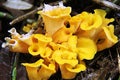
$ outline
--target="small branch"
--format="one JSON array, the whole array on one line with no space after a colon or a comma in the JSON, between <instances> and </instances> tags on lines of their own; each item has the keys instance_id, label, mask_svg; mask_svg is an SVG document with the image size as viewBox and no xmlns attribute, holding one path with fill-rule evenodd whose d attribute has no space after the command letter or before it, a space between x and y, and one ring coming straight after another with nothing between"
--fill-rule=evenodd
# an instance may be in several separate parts
<instances>
[{"instance_id":1,"label":"small branch","mask_svg":"<svg viewBox=\"0 0 120 80\"><path fill-rule=\"evenodd\" d=\"M103 0L92 0L95 2L101 5L103 5L109 8L120 11L120 6L117 5L109 1Z\"/></svg>"},{"instance_id":2,"label":"small branch","mask_svg":"<svg viewBox=\"0 0 120 80\"><path fill-rule=\"evenodd\" d=\"M120 73L120 54L119 56L120 53L118 48L116 48L118 60L118 65L119 71ZM119 77L120 79L120 76Z\"/></svg>"},{"instance_id":3,"label":"small branch","mask_svg":"<svg viewBox=\"0 0 120 80\"><path fill-rule=\"evenodd\" d=\"M112 2L116 4L120 3L120 0L113 0Z\"/></svg>"},{"instance_id":4,"label":"small branch","mask_svg":"<svg viewBox=\"0 0 120 80\"><path fill-rule=\"evenodd\" d=\"M13 25L14 25L14 24L23 20L27 18L31 15L36 13L37 11L42 9L41 5L39 8L38 6L38 8L27 13L26 14L19 17L15 19L8 24Z\"/></svg>"},{"instance_id":5,"label":"small branch","mask_svg":"<svg viewBox=\"0 0 120 80\"><path fill-rule=\"evenodd\" d=\"M13 19L13 16L8 13L2 12L0 10L0 18L4 18L5 17L11 19Z\"/></svg>"}]
</instances>

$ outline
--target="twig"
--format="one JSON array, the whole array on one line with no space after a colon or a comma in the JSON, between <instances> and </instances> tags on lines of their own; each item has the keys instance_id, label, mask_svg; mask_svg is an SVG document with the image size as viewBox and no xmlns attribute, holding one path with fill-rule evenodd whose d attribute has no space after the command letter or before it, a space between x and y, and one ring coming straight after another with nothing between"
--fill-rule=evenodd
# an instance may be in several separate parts
<instances>
[{"instance_id":1,"label":"twig","mask_svg":"<svg viewBox=\"0 0 120 80\"><path fill-rule=\"evenodd\" d=\"M116 4L119 3L120 3L120 0L113 0L112 2Z\"/></svg>"},{"instance_id":2,"label":"twig","mask_svg":"<svg viewBox=\"0 0 120 80\"><path fill-rule=\"evenodd\" d=\"M120 11L120 6L117 5L109 1L103 0L92 0L97 3L105 6L112 9Z\"/></svg>"},{"instance_id":3,"label":"twig","mask_svg":"<svg viewBox=\"0 0 120 80\"><path fill-rule=\"evenodd\" d=\"M4 18L5 17L11 19L13 19L13 16L8 13L2 12L0 10L0 18Z\"/></svg>"},{"instance_id":4,"label":"twig","mask_svg":"<svg viewBox=\"0 0 120 80\"><path fill-rule=\"evenodd\" d=\"M120 73L120 57L118 48L116 48L118 60L118 65L119 71ZM119 78L120 78L120 77L119 76Z\"/></svg>"},{"instance_id":5,"label":"twig","mask_svg":"<svg viewBox=\"0 0 120 80\"><path fill-rule=\"evenodd\" d=\"M31 15L36 13L37 11L42 9L41 5L39 8L38 6L38 8L31 11L27 13L26 14L19 17L10 22L10 25L12 25L23 20L27 18Z\"/></svg>"},{"instance_id":6,"label":"twig","mask_svg":"<svg viewBox=\"0 0 120 80\"><path fill-rule=\"evenodd\" d=\"M108 50L111 61L111 64L112 62L115 66L114 60L112 59L112 55L110 54L112 54L110 50L111 49Z\"/></svg>"}]
</instances>

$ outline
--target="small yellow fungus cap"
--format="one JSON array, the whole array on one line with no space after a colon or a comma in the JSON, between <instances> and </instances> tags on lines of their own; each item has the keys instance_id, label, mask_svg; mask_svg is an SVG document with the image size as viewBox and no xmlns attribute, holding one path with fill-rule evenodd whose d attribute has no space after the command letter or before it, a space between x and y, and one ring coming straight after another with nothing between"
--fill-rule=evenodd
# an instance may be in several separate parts
<instances>
[{"instance_id":1,"label":"small yellow fungus cap","mask_svg":"<svg viewBox=\"0 0 120 80\"><path fill-rule=\"evenodd\" d=\"M64 50L57 50L53 53L52 57L54 61L55 60L59 65L67 64L65 63L70 64L73 66L75 66L77 63L78 65L77 54L69 51L64 51L66 50L62 51Z\"/></svg>"},{"instance_id":2,"label":"small yellow fungus cap","mask_svg":"<svg viewBox=\"0 0 120 80\"><path fill-rule=\"evenodd\" d=\"M61 28L57 31L54 33L52 37L54 42L59 43L61 43L67 41L70 36L72 35L72 32L69 28L63 27Z\"/></svg>"},{"instance_id":3,"label":"small yellow fungus cap","mask_svg":"<svg viewBox=\"0 0 120 80\"><path fill-rule=\"evenodd\" d=\"M68 80L75 78L76 74L82 71L85 71L86 69L85 63L82 61L80 61L80 64L78 64L74 67L69 64L66 64L60 65L61 74L63 79L70 79Z\"/></svg>"},{"instance_id":4,"label":"small yellow fungus cap","mask_svg":"<svg viewBox=\"0 0 120 80\"><path fill-rule=\"evenodd\" d=\"M70 15L71 11L71 7L65 7L63 8L56 8L52 10L44 11L39 11L38 14L40 14L42 16L43 20L43 21L45 25L46 34L49 36L51 36L58 30L62 27L64 26L64 22L67 20L71 17Z\"/></svg>"},{"instance_id":5,"label":"small yellow fungus cap","mask_svg":"<svg viewBox=\"0 0 120 80\"><path fill-rule=\"evenodd\" d=\"M77 52L80 60L86 59L89 60L93 59L96 53L97 53L97 49L96 45L93 40L92 40L88 38L82 38L82 37L78 39L77 48Z\"/></svg>"},{"instance_id":6,"label":"small yellow fungus cap","mask_svg":"<svg viewBox=\"0 0 120 80\"><path fill-rule=\"evenodd\" d=\"M35 44L31 45L28 49L29 53L34 56L38 55L46 53L45 52L45 47L39 46L39 44Z\"/></svg>"},{"instance_id":7,"label":"small yellow fungus cap","mask_svg":"<svg viewBox=\"0 0 120 80\"><path fill-rule=\"evenodd\" d=\"M51 62L52 63L47 64L43 64L46 62L42 59L38 60L37 62L33 63L22 63L22 66L23 64L26 68L28 74L29 80L48 80L50 76L56 72L55 68L55 64ZM42 75L41 73L42 71Z\"/></svg>"},{"instance_id":8,"label":"small yellow fungus cap","mask_svg":"<svg viewBox=\"0 0 120 80\"><path fill-rule=\"evenodd\" d=\"M100 33L100 35L99 33L97 37L96 38L96 43L98 50L99 51L109 48L118 42L118 39L116 35L114 35L114 26L112 25L110 25L106 27L103 27L103 29Z\"/></svg>"},{"instance_id":9,"label":"small yellow fungus cap","mask_svg":"<svg viewBox=\"0 0 120 80\"><path fill-rule=\"evenodd\" d=\"M101 16L95 14L92 14L90 13L88 15L84 15L89 17L85 17L85 19L83 19L83 21L81 22L80 27L82 30L91 30L91 29L97 28L101 26L102 23L102 19ZM81 13L82 16L82 13ZM84 17L83 18L84 18Z\"/></svg>"}]
</instances>

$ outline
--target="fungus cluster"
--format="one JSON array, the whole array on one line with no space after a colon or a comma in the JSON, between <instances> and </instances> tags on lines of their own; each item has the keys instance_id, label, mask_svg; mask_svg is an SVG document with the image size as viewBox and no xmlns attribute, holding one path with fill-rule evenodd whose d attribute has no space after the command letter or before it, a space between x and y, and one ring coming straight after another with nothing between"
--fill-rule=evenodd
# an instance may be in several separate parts
<instances>
[{"instance_id":1,"label":"fungus cluster","mask_svg":"<svg viewBox=\"0 0 120 80\"><path fill-rule=\"evenodd\" d=\"M105 18L106 14L107 13L103 10L99 9L95 9L93 14L85 11L81 13L74 16L70 16L71 11L71 7L65 7L61 5L59 6L54 6L46 5L50 7L49 9L44 9L38 12L42 18L44 23L45 34L41 34L41 33L34 34L32 29L31 31L26 34L20 34L16 32L15 27L8 31L11 33L11 37L7 37L5 38L6 42L2 44L2 47L9 46L9 47L12 52L17 52L30 54L33 56L40 56L41 58L37 61L34 63L23 63L21 64L25 66L28 73L29 80L46 80L50 78L50 76L57 72L59 68L63 79L73 79L76 75L78 73L86 70L86 65L84 61L85 60L92 60L97 52L111 47L118 42L118 38L114 34L114 26L115 25L109 24L115 20L112 17L111 19Z\"/></svg>"}]
</instances>

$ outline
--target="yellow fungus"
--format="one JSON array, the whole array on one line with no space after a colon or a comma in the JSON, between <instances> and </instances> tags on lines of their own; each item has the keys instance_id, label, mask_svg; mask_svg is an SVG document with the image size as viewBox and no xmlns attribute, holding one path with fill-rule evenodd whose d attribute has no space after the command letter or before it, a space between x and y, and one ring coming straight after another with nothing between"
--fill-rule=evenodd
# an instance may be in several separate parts
<instances>
[{"instance_id":1,"label":"yellow fungus","mask_svg":"<svg viewBox=\"0 0 120 80\"><path fill-rule=\"evenodd\" d=\"M109 23L114 21L113 17L109 19L107 18L106 17L106 12L103 10L99 9L95 9L93 14L85 11L81 13L71 17L70 12L71 14L71 7L53 7L52 9L48 10L46 10L38 11L38 15L39 13L43 19L44 24L45 34L34 34L32 28L36 26L36 24L27 24L27 25L23 27L23 30L29 33L20 35L16 30L17 29L13 28L7 32L11 33L11 38L7 37L5 39L7 42L1 45L4 47L8 46L12 52L28 53L32 55L33 56L37 56L38 54L41 58L37 61L33 63L23 63L23 64L26 68L28 74L29 80L48 80L52 74L53 75L56 71L57 73L58 68L60 69L61 73L63 79L70 79L68 80L75 78L76 74L82 71L86 71L86 66L84 60L83 62L84 59L89 60L93 59L98 50L99 51L100 51L111 47L118 42L118 38L114 34L114 26Z\"/></svg>"},{"instance_id":2,"label":"yellow fungus","mask_svg":"<svg viewBox=\"0 0 120 80\"><path fill-rule=\"evenodd\" d=\"M55 64L54 63L44 64L46 62L42 59L38 60L37 62L33 63L23 63L21 64L25 66L28 73L29 80L48 80L50 76L56 72L55 68ZM42 75L41 73L42 71Z\"/></svg>"},{"instance_id":3,"label":"yellow fungus","mask_svg":"<svg viewBox=\"0 0 120 80\"><path fill-rule=\"evenodd\" d=\"M40 45L38 46L45 47L50 41L51 43L52 39L51 37L48 37L42 34L34 34L34 35L33 38L34 36L33 42L35 43Z\"/></svg>"},{"instance_id":4,"label":"yellow fungus","mask_svg":"<svg viewBox=\"0 0 120 80\"><path fill-rule=\"evenodd\" d=\"M88 38L82 38L82 37L78 39L77 48L77 52L80 60L86 59L89 60L93 59L97 51L97 48L93 40L92 40Z\"/></svg>"},{"instance_id":5,"label":"yellow fungus","mask_svg":"<svg viewBox=\"0 0 120 80\"><path fill-rule=\"evenodd\" d=\"M60 28L59 30L54 33L52 37L54 42L59 43L61 43L67 41L68 39L72 34L71 30L65 27Z\"/></svg>"},{"instance_id":6,"label":"yellow fungus","mask_svg":"<svg viewBox=\"0 0 120 80\"><path fill-rule=\"evenodd\" d=\"M111 26L103 27L103 29L100 33L100 35L99 33L97 37L96 38L97 42L96 40L96 46L97 44L98 51L105 50L103 49L109 48L118 42L118 40L117 36L114 35L114 26L113 25L109 25Z\"/></svg>"},{"instance_id":7,"label":"yellow fungus","mask_svg":"<svg viewBox=\"0 0 120 80\"><path fill-rule=\"evenodd\" d=\"M46 53L45 52L45 48L41 46L38 45L40 44L35 44L31 45L28 49L29 53L34 56L38 55Z\"/></svg>"},{"instance_id":8,"label":"yellow fungus","mask_svg":"<svg viewBox=\"0 0 120 80\"><path fill-rule=\"evenodd\" d=\"M52 58L60 65L66 64L64 63L71 64L73 66L75 66L77 63L78 65L77 54L69 51L57 50L53 53Z\"/></svg>"},{"instance_id":9,"label":"yellow fungus","mask_svg":"<svg viewBox=\"0 0 120 80\"><path fill-rule=\"evenodd\" d=\"M85 20L84 18L80 25L80 28L83 30L89 30L100 27L102 23L102 18L98 15L92 14L88 14L88 17L85 17Z\"/></svg>"},{"instance_id":10,"label":"yellow fungus","mask_svg":"<svg viewBox=\"0 0 120 80\"><path fill-rule=\"evenodd\" d=\"M78 73L82 71L85 71L86 69L85 63L83 61L79 61L82 63L76 65L75 67L71 66L70 64L66 64L60 65L61 74L63 79L70 79L68 80L75 78L75 77L77 74Z\"/></svg>"},{"instance_id":11,"label":"yellow fungus","mask_svg":"<svg viewBox=\"0 0 120 80\"><path fill-rule=\"evenodd\" d=\"M70 16L71 8L69 7L65 7L67 8L56 8L52 10L48 11L44 11L46 12L42 11L37 12L42 16L45 26L46 34L49 36L51 36L58 30L62 27L64 26L64 22L72 16Z\"/></svg>"}]
</instances>

